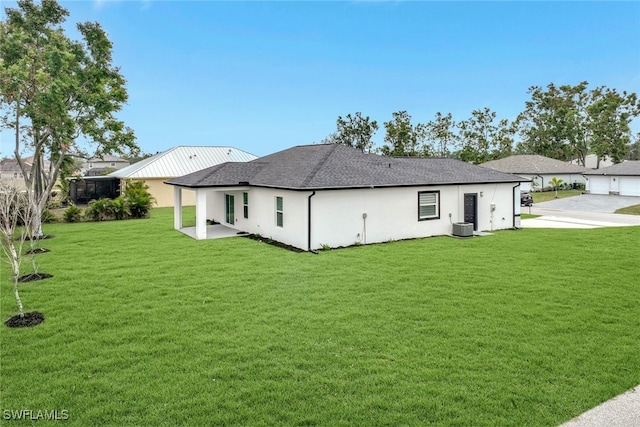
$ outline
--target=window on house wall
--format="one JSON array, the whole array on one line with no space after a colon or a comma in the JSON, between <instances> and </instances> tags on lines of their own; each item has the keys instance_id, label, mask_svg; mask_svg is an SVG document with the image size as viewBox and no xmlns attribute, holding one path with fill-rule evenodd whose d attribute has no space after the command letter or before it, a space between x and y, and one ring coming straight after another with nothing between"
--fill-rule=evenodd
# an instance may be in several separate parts
<instances>
[{"instance_id":1,"label":"window on house wall","mask_svg":"<svg viewBox=\"0 0 640 427\"><path fill-rule=\"evenodd\" d=\"M243 194L243 208L244 218L247 219L248 219L248 194L249 193L245 192Z\"/></svg>"},{"instance_id":2,"label":"window on house wall","mask_svg":"<svg viewBox=\"0 0 640 427\"><path fill-rule=\"evenodd\" d=\"M110 165L113 167L115 167L115 162L111 162Z\"/></svg>"},{"instance_id":3,"label":"window on house wall","mask_svg":"<svg viewBox=\"0 0 640 427\"><path fill-rule=\"evenodd\" d=\"M439 191L433 191L429 192L418 192L418 220L438 219L440 215L439 199L440 193Z\"/></svg>"},{"instance_id":4,"label":"window on house wall","mask_svg":"<svg viewBox=\"0 0 640 427\"><path fill-rule=\"evenodd\" d=\"M283 198L281 197L276 197L276 225L279 227L283 227Z\"/></svg>"}]
</instances>

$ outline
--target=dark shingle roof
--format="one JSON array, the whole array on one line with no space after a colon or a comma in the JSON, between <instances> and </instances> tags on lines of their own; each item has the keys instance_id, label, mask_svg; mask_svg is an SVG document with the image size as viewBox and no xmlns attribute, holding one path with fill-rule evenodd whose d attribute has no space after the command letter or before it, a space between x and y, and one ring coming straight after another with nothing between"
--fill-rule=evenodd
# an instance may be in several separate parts
<instances>
[{"instance_id":1,"label":"dark shingle roof","mask_svg":"<svg viewBox=\"0 0 640 427\"><path fill-rule=\"evenodd\" d=\"M520 174L581 174L589 171L589 169L558 160L539 155L514 155L502 159L485 162L479 166L507 173Z\"/></svg>"},{"instance_id":2,"label":"dark shingle roof","mask_svg":"<svg viewBox=\"0 0 640 427\"><path fill-rule=\"evenodd\" d=\"M170 184L194 188L203 187L249 185L303 190L349 188L409 186L446 184L522 182L520 177L495 171L452 159L418 158L395 158L363 153L356 149L336 144L321 144L315 145L298 146L245 163L229 162L166 181Z\"/></svg>"},{"instance_id":3,"label":"dark shingle roof","mask_svg":"<svg viewBox=\"0 0 640 427\"><path fill-rule=\"evenodd\" d=\"M85 176L101 176L106 175L114 170L111 168L92 168L85 173Z\"/></svg>"},{"instance_id":4,"label":"dark shingle roof","mask_svg":"<svg viewBox=\"0 0 640 427\"><path fill-rule=\"evenodd\" d=\"M626 161L607 167L595 170L591 170L585 173L585 175L608 175L631 176L640 176L640 161Z\"/></svg>"}]
</instances>

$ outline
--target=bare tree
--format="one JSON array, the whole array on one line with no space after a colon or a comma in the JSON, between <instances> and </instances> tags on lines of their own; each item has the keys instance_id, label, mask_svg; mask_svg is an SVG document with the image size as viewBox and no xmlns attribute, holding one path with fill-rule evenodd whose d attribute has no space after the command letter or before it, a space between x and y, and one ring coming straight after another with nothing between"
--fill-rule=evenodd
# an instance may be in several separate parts
<instances>
[{"instance_id":1,"label":"bare tree","mask_svg":"<svg viewBox=\"0 0 640 427\"><path fill-rule=\"evenodd\" d=\"M19 315L24 318L24 307L18 291L18 280L20 276L20 268L23 258L22 251L24 244L28 239L29 234L30 214L32 207L28 200L26 194L13 187L2 184L0 184L0 236L2 239L2 248L6 259L10 266L12 274L14 295L18 306Z\"/></svg>"},{"instance_id":2,"label":"bare tree","mask_svg":"<svg viewBox=\"0 0 640 427\"><path fill-rule=\"evenodd\" d=\"M23 303L19 293L18 286L20 279L20 272L23 259L23 249L25 242L31 238L31 227L35 217L33 209L33 204L28 198L28 193L23 192L12 186L0 184L0 237L3 255L11 268L13 289L18 309L18 314L6 320L5 325L12 327L34 326L44 321L44 316L38 312L25 313Z\"/></svg>"}]
</instances>

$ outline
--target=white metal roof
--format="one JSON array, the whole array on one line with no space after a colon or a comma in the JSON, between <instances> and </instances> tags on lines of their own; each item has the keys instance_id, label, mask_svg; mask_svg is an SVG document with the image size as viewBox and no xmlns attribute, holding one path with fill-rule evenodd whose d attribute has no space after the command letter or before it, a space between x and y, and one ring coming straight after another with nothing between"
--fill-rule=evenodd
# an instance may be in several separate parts
<instances>
[{"instance_id":1,"label":"white metal roof","mask_svg":"<svg viewBox=\"0 0 640 427\"><path fill-rule=\"evenodd\" d=\"M185 175L226 162L245 162L255 160L257 156L236 148L228 146L178 146L113 172L109 176L120 178L173 178Z\"/></svg>"}]
</instances>

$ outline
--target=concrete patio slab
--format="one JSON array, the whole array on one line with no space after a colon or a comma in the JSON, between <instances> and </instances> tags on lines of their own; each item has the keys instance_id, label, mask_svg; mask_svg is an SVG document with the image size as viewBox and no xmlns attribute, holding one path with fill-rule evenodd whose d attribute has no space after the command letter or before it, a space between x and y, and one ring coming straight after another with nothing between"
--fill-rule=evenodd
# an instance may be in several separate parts
<instances>
[{"instance_id":1,"label":"concrete patio slab","mask_svg":"<svg viewBox=\"0 0 640 427\"><path fill-rule=\"evenodd\" d=\"M221 224L217 224L213 225L207 225L207 235L206 240L213 239L241 236L249 234L238 230L225 226ZM178 230L184 234L195 239L196 233L196 226L192 227L185 227Z\"/></svg>"}]
</instances>

